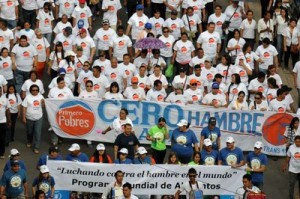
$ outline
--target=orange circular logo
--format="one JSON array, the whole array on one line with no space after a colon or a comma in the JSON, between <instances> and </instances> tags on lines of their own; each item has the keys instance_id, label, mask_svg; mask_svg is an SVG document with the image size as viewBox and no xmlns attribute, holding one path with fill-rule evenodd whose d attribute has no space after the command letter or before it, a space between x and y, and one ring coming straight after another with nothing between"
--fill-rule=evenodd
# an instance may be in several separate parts
<instances>
[{"instance_id":1,"label":"orange circular logo","mask_svg":"<svg viewBox=\"0 0 300 199\"><path fill-rule=\"evenodd\" d=\"M167 42L165 44L167 48L170 48L171 47L171 43Z\"/></svg>"},{"instance_id":2,"label":"orange circular logo","mask_svg":"<svg viewBox=\"0 0 300 199\"><path fill-rule=\"evenodd\" d=\"M216 105L218 104L218 100L217 99L213 99L212 102L215 106Z\"/></svg>"},{"instance_id":3,"label":"orange circular logo","mask_svg":"<svg viewBox=\"0 0 300 199\"><path fill-rule=\"evenodd\" d=\"M190 20L189 22L190 26L194 26L195 25L195 21L194 20Z\"/></svg>"},{"instance_id":4,"label":"orange circular logo","mask_svg":"<svg viewBox=\"0 0 300 199\"><path fill-rule=\"evenodd\" d=\"M192 100L195 101L193 102L198 101L198 96L197 95L193 95L192 98Z\"/></svg>"},{"instance_id":5,"label":"orange circular logo","mask_svg":"<svg viewBox=\"0 0 300 199\"><path fill-rule=\"evenodd\" d=\"M270 101L275 98L273 96L270 92L267 96L267 99Z\"/></svg>"},{"instance_id":6,"label":"orange circular logo","mask_svg":"<svg viewBox=\"0 0 300 199\"><path fill-rule=\"evenodd\" d=\"M162 95L158 95L157 98L158 101L163 101L164 97Z\"/></svg>"},{"instance_id":7,"label":"orange circular logo","mask_svg":"<svg viewBox=\"0 0 300 199\"><path fill-rule=\"evenodd\" d=\"M66 102L59 107L59 109L56 114L56 120L57 124L60 129L60 130L69 135L73 136L77 136L79 137L85 135L89 133L93 130L95 123L95 117L91 107L85 103L80 101L68 101L70 102Z\"/></svg>"},{"instance_id":8,"label":"orange circular logo","mask_svg":"<svg viewBox=\"0 0 300 199\"><path fill-rule=\"evenodd\" d=\"M94 90L96 91L100 90L100 85L96 84L94 86Z\"/></svg>"},{"instance_id":9,"label":"orange circular logo","mask_svg":"<svg viewBox=\"0 0 300 199\"><path fill-rule=\"evenodd\" d=\"M197 81L197 87L201 87L202 83L199 81Z\"/></svg>"},{"instance_id":10,"label":"orange circular logo","mask_svg":"<svg viewBox=\"0 0 300 199\"><path fill-rule=\"evenodd\" d=\"M113 12L115 10L114 6L109 6L108 9L109 7L109 11Z\"/></svg>"},{"instance_id":11,"label":"orange circular logo","mask_svg":"<svg viewBox=\"0 0 300 199\"><path fill-rule=\"evenodd\" d=\"M213 78L213 74L209 73L208 75L207 73L207 78L208 80L212 80Z\"/></svg>"},{"instance_id":12,"label":"orange circular logo","mask_svg":"<svg viewBox=\"0 0 300 199\"><path fill-rule=\"evenodd\" d=\"M135 93L134 95L133 93L132 99L134 100L138 100L139 99L139 95Z\"/></svg>"},{"instance_id":13,"label":"orange circular logo","mask_svg":"<svg viewBox=\"0 0 300 199\"><path fill-rule=\"evenodd\" d=\"M213 44L215 42L214 38L209 38L208 42L209 44Z\"/></svg>"},{"instance_id":14,"label":"orange circular logo","mask_svg":"<svg viewBox=\"0 0 300 199\"><path fill-rule=\"evenodd\" d=\"M81 42L81 46L82 48L86 48L87 46L87 44L85 42Z\"/></svg>"},{"instance_id":15,"label":"orange circular logo","mask_svg":"<svg viewBox=\"0 0 300 199\"><path fill-rule=\"evenodd\" d=\"M246 76L246 74L244 70L240 70L242 71L239 71L239 75L242 77Z\"/></svg>"},{"instance_id":16,"label":"orange circular logo","mask_svg":"<svg viewBox=\"0 0 300 199\"><path fill-rule=\"evenodd\" d=\"M160 27L161 29L161 24L157 22L156 24L155 22L155 28L159 29Z\"/></svg>"},{"instance_id":17,"label":"orange circular logo","mask_svg":"<svg viewBox=\"0 0 300 199\"><path fill-rule=\"evenodd\" d=\"M76 68L81 68L82 66L81 62L77 62L76 66L78 67Z\"/></svg>"},{"instance_id":18,"label":"orange circular logo","mask_svg":"<svg viewBox=\"0 0 300 199\"><path fill-rule=\"evenodd\" d=\"M129 70L125 70L125 73L128 77L130 75L130 71Z\"/></svg>"},{"instance_id":19,"label":"orange circular logo","mask_svg":"<svg viewBox=\"0 0 300 199\"><path fill-rule=\"evenodd\" d=\"M4 37L2 36L0 36L0 42L3 43L4 41Z\"/></svg>"},{"instance_id":20,"label":"orange circular logo","mask_svg":"<svg viewBox=\"0 0 300 199\"><path fill-rule=\"evenodd\" d=\"M82 19L86 17L86 14L85 13L81 13L80 16L81 20Z\"/></svg>"},{"instance_id":21,"label":"orange circular logo","mask_svg":"<svg viewBox=\"0 0 300 199\"><path fill-rule=\"evenodd\" d=\"M111 79L116 79L117 75L115 73L111 73L110 75Z\"/></svg>"},{"instance_id":22,"label":"orange circular logo","mask_svg":"<svg viewBox=\"0 0 300 199\"><path fill-rule=\"evenodd\" d=\"M69 73L71 73L73 70L74 69L70 66L68 66L66 71Z\"/></svg>"},{"instance_id":23,"label":"orange circular logo","mask_svg":"<svg viewBox=\"0 0 300 199\"><path fill-rule=\"evenodd\" d=\"M70 8L70 3L68 2L67 1L64 5L65 8Z\"/></svg>"},{"instance_id":24,"label":"orange circular logo","mask_svg":"<svg viewBox=\"0 0 300 199\"><path fill-rule=\"evenodd\" d=\"M101 70L101 72L103 72L105 68L103 67L105 66L100 66Z\"/></svg>"},{"instance_id":25,"label":"orange circular logo","mask_svg":"<svg viewBox=\"0 0 300 199\"><path fill-rule=\"evenodd\" d=\"M240 16L239 13L235 12L233 16L234 18L238 18Z\"/></svg>"},{"instance_id":26,"label":"orange circular logo","mask_svg":"<svg viewBox=\"0 0 300 199\"><path fill-rule=\"evenodd\" d=\"M219 21L215 24L220 27L221 27L223 23L220 21Z\"/></svg>"},{"instance_id":27,"label":"orange circular logo","mask_svg":"<svg viewBox=\"0 0 300 199\"><path fill-rule=\"evenodd\" d=\"M118 45L120 46L118 47L124 47L125 46L125 42L123 41L119 41Z\"/></svg>"},{"instance_id":28,"label":"orange circular logo","mask_svg":"<svg viewBox=\"0 0 300 199\"><path fill-rule=\"evenodd\" d=\"M64 98L64 94L62 93L61 92L58 96L58 98Z\"/></svg>"},{"instance_id":29,"label":"orange circular logo","mask_svg":"<svg viewBox=\"0 0 300 199\"><path fill-rule=\"evenodd\" d=\"M26 57L26 58L30 56L30 53L28 51L24 51L26 52L23 52L23 56Z\"/></svg>"},{"instance_id":30,"label":"orange circular logo","mask_svg":"<svg viewBox=\"0 0 300 199\"><path fill-rule=\"evenodd\" d=\"M270 53L268 52L266 52L263 54L264 58L269 58L270 57Z\"/></svg>"},{"instance_id":31,"label":"orange circular logo","mask_svg":"<svg viewBox=\"0 0 300 199\"><path fill-rule=\"evenodd\" d=\"M38 44L37 47L36 47L38 51L41 51L43 48L44 47L40 44Z\"/></svg>"},{"instance_id":32,"label":"orange circular logo","mask_svg":"<svg viewBox=\"0 0 300 199\"><path fill-rule=\"evenodd\" d=\"M145 84L144 83L140 83L139 86L139 87L144 89L145 88Z\"/></svg>"},{"instance_id":33,"label":"orange circular logo","mask_svg":"<svg viewBox=\"0 0 300 199\"><path fill-rule=\"evenodd\" d=\"M227 76L228 72L227 70L223 70L223 76Z\"/></svg>"},{"instance_id":34,"label":"orange circular logo","mask_svg":"<svg viewBox=\"0 0 300 199\"><path fill-rule=\"evenodd\" d=\"M10 6L8 7L13 6L13 2L11 1L7 1L7 6Z\"/></svg>"},{"instance_id":35,"label":"orange circular logo","mask_svg":"<svg viewBox=\"0 0 300 199\"><path fill-rule=\"evenodd\" d=\"M259 86L258 89L259 92L263 92L264 90L263 86Z\"/></svg>"},{"instance_id":36,"label":"orange circular logo","mask_svg":"<svg viewBox=\"0 0 300 199\"><path fill-rule=\"evenodd\" d=\"M9 67L9 63L5 62L3 62L2 66L3 64L3 68L5 68Z\"/></svg>"},{"instance_id":37,"label":"orange circular logo","mask_svg":"<svg viewBox=\"0 0 300 199\"><path fill-rule=\"evenodd\" d=\"M9 99L9 101L10 105L14 105L15 103L16 102L12 99Z\"/></svg>"},{"instance_id":38,"label":"orange circular logo","mask_svg":"<svg viewBox=\"0 0 300 199\"><path fill-rule=\"evenodd\" d=\"M64 47L68 47L69 45L68 41L64 41L63 44Z\"/></svg>"},{"instance_id":39,"label":"orange circular logo","mask_svg":"<svg viewBox=\"0 0 300 199\"><path fill-rule=\"evenodd\" d=\"M138 21L139 27L144 27L144 22L143 21L139 21L139 23Z\"/></svg>"},{"instance_id":40,"label":"orange circular logo","mask_svg":"<svg viewBox=\"0 0 300 199\"><path fill-rule=\"evenodd\" d=\"M41 104L40 103L38 100L34 100L33 102L33 106L36 107L37 107Z\"/></svg>"},{"instance_id":41,"label":"orange circular logo","mask_svg":"<svg viewBox=\"0 0 300 199\"><path fill-rule=\"evenodd\" d=\"M181 49L181 52L185 54L186 52L187 54L187 49L184 45Z\"/></svg>"},{"instance_id":42,"label":"orange circular logo","mask_svg":"<svg viewBox=\"0 0 300 199\"><path fill-rule=\"evenodd\" d=\"M171 29L174 30L178 27L177 26L176 24L171 24Z\"/></svg>"},{"instance_id":43,"label":"orange circular logo","mask_svg":"<svg viewBox=\"0 0 300 199\"><path fill-rule=\"evenodd\" d=\"M239 89L235 88L232 90L232 94L236 95L237 93L238 95L238 90Z\"/></svg>"},{"instance_id":44,"label":"orange circular logo","mask_svg":"<svg viewBox=\"0 0 300 199\"><path fill-rule=\"evenodd\" d=\"M193 6L193 10L196 11L198 11L198 7L197 6Z\"/></svg>"},{"instance_id":45,"label":"orange circular logo","mask_svg":"<svg viewBox=\"0 0 300 199\"><path fill-rule=\"evenodd\" d=\"M44 22L47 26L50 22L50 21L47 17L44 21Z\"/></svg>"},{"instance_id":46,"label":"orange circular logo","mask_svg":"<svg viewBox=\"0 0 300 199\"><path fill-rule=\"evenodd\" d=\"M108 41L109 40L109 36L107 35L103 35L103 41Z\"/></svg>"},{"instance_id":47,"label":"orange circular logo","mask_svg":"<svg viewBox=\"0 0 300 199\"><path fill-rule=\"evenodd\" d=\"M249 57L247 57L246 60L247 63L250 63L251 62L251 58Z\"/></svg>"}]
</instances>

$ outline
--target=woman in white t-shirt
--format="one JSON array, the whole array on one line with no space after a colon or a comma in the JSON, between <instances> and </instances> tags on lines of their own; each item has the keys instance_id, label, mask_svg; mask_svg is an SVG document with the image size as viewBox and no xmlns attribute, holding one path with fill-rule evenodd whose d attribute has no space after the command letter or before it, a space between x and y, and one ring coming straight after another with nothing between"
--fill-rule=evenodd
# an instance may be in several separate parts
<instances>
[{"instance_id":1,"label":"woman in white t-shirt","mask_svg":"<svg viewBox=\"0 0 300 199\"><path fill-rule=\"evenodd\" d=\"M240 91L238 94L238 95L237 99L231 102L228 107L229 110L248 110L248 105L245 98L245 93L244 91Z\"/></svg>"},{"instance_id":2,"label":"woman in white t-shirt","mask_svg":"<svg viewBox=\"0 0 300 199\"><path fill-rule=\"evenodd\" d=\"M48 70L48 75L50 75L52 79L56 77L57 77L58 69L59 64L62 59L64 59L64 53L63 44L61 42L57 42L55 45L55 47L54 51L52 51L49 57Z\"/></svg>"},{"instance_id":3,"label":"woman in white t-shirt","mask_svg":"<svg viewBox=\"0 0 300 199\"><path fill-rule=\"evenodd\" d=\"M256 22L253 18L253 12L252 10L248 10L246 16L247 14L247 18L243 20L240 29L241 37L243 37L247 43L250 43L251 47L254 48L255 40L255 36L256 32L255 31L257 27L257 23Z\"/></svg>"},{"instance_id":4,"label":"woman in white t-shirt","mask_svg":"<svg viewBox=\"0 0 300 199\"><path fill-rule=\"evenodd\" d=\"M93 82L91 80L87 80L85 83L85 89L80 92L79 97L79 98L90 99L94 99L98 98L98 94L97 92L93 90Z\"/></svg>"},{"instance_id":5,"label":"woman in white t-shirt","mask_svg":"<svg viewBox=\"0 0 300 199\"><path fill-rule=\"evenodd\" d=\"M11 120L10 132L9 136L10 141L14 141L15 127L17 119L20 116L21 110L20 110L22 102L20 95L16 92L16 89L14 85L9 85L7 90L9 91L6 93L6 97L10 105L9 112L10 112Z\"/></svg>"},{"instance_id":6,"label":"woman in white t-shirt","mask_svg":"<svg viewBox=\"0 0 300 199\"><path fill-rule=\"evenodd\" d=\"M248 93L247 88L241 81L240 75L236 73L234 73L231 78L232 80L232 81L228 88L227 101L228 103L226 104L230 104L233 100L234 101L238 98L238 94L240 91L244 91L247 100Z\"/></svg>"},{"instance_id":7,"label":"woman in white t-shirt","mask_svg":"<svg viewBox=\"0 0 300 199\"><path fill-rule=\"evenodd\" d=\"M229 86L231 83L232 70L231 59L229 55L228 54L224 54L221 58L221 63L220 63L216 66L217 72L217 73L221 74L224 78L222 80L225 85Z\"/></svg>"},{"instance_id":8,"label":"woman in white t-shirt","mask_svg":"<svg viewBox=\"0 0 300 199\"><path fill-rule=\"evenodd\" d=\"M26 97L22 103L23 109L23 114L22 119L23 117L23 121L26 125L27 139L27 147L29 148L33 148L34 153L39 154L40 140L42 130L43 114L43 109L45 102L44 103L44 98L39 92L39 87L36 85L31 85L29 91L30 89L30 93Z\"/></svg>"},{"instance_id":9,"label":"woman in white t-shirt","mask_svg":"<svg viewBox=\"0 0 300 199\"><path fill-rule=\"evenodd\" d=\"M67 53L66 51L65 57L64 59L60 61L58 68L64 68L66 71L66 77L68 77L71 81L73 85L73 89L74 88L75 80L75 76L77 76L77 73L75 63L75 58L76 54L72 51L68 51Z\"/></svg>"},{"instance_id":10,"label":"woman in white t-shirt","mask_svg":"<svg viewBox=\"0 0 300 199\"><path fill-rule=\"evenodd\" d=\"M265 91L264 96L265 96L269 106L269 103L270 105L271 100L275 99L277 96L277 91L279 87L278 86L276 82L276 79L275 79L271 77L267 80L268 87Z\"/></svg>"},{"instance_id":11,"label":"woman in white t-shirt","mask_svg":"<svg viewBox=\"0 0 300 199\"><path fill-rule=\"evenodd\" d=\"M231 58L231 63L234 64L237 56L241 51L242 53L242 49L245 43L246 43L244 39L240 37L240 31L237 29L236 28L233 32L234 36L232 39L230 39L227 45L227 49Z\"/></svg>"},{"instance_id":12,"label":"woman in white t-shirt","mask_svg":"<svg viewBox=\"0 0 300 199\"><path fill-rule=\"evenodd\" d=\"M53 14L51 10L51 3L49 2L45 2L43 8L38 11L38 14L36 18L37 19L36 23L36 27L40 29L41 29L43 36L47 39L50 44L51 40L51 39L53 27L53 23L54 19Z\"/></svg>"},{"instance_id":13,"label":"woman in white t-shirt","mask_svg":"<svg viewBox=\"0 0 300 199\"><path fill-rule=\"evenodd\" d=\"M289 26L283 30L283 34L282 32L283 38L283 49L285 53L284 60L284 64L285 68L288 68L289 65L288 65L290 57L292 58L292 67L294 67L299 58L299 42L300 36L297 28L296 27L297 20L293 18L289 20Z\"/></svg>"},{"instance_id":14,"label":"woman in white t-shirt","mask_svg":"<svg viewBox=\"0 0 300 199\"><path fill-rule=\"evenodd\" d=\"M255 94L254 101L251 101L249 107L250 110L264 111L268 111L269 110L268 106L268 102L267 101L263 99L263 95L262 92L258 92L256 93Z\"/></svg>"},{"instance_id":15,"label":"woman in white t-shirt","mask_svg":"<svg viewBox=\"0 0 300 199\"><path fill-rule=\"evenodd\" d=\"M21 95L23 100L26 96L26 95L30 94L30 88L32 85L36 85L40 88L39 89L40 94L44 94L44 89L43 82L37 78L37 72L35 71L30 71L29 75L29 79L27 79L24 83L21 88L22 92Z\"/></svg>"},{"instance_id":16,"label":"woman in white t-shirt","mask_svg":"<svg viewBox=\"0 0 300 199\"><path fill-rule=\"evenodd\" d=\"M9 55L9 50L5 47L1 49L0 64L0 74L2 74L6 80L8 85L10 85L14 84L14 77L12 69L12 60L10 56Z\"/></svg>"},{"instance_id":17,"label":"woman in white t-shirt","mask_svg":"<svg viewBox=\"0 0 300 199\"><path fill-rule=\"evenodd\" d=\"M112 82L110 86L110 88L108 92L106 92L103 98L104 99L111 99L120 100L124 99L123 95L118 91L120 91L119 86L120 85L116 82Z\"/></svg>"},{"instance_id":18,"label":"woman in white t-shirt","mask_svg":"<svg viewBox=\"0 0 300 199\"><path fill-rule=\"evenodd\" d=\"M276 67L273 65L269 65L268 68L266 77L267 79L272 78L274 78L275 79L278 86L279 87L281 87L282 83L283 84L282 80L280 76L276 71Z\"/></svg>"},{"instance_id":19,"label":"woman in white t-shirt","mask_svg":"<svg viewBox=\"0 0 300 199\"><path fill-rule=\"evenodd\" d=\"M122 107L119 113L119 117L116 118L110 126L105 129L102 133L103 134L107 134L105 133L112 131L110 130L114 130L115 132L116 138L119 134L123 133L124 129L124 125L128 123L132 125L133 128L133 124L132 121L128 116L127 118L128 114L129 114L127 109Z\"/></svg>"}]
</instances>

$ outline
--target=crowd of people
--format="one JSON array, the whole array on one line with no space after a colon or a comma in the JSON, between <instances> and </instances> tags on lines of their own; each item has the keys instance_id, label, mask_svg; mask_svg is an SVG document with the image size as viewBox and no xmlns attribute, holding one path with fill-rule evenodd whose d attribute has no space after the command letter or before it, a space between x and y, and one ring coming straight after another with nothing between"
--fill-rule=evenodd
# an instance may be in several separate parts
<instances>
[{"instance_id":1,"label":"crowd of people","mask_svg":"<svg viewBox=\"0 0 300 199\"><path fill-rule=\"evenodd\" d=\"M132 2L125 0L122 6L120 0L77 0L38 1L32 0L1 2L0 25L0 160L5 158L5 147L15 139L16 122L20 116L26 127L27 147L32 149L35 154L39 154L44 116L43 111L45 97L59 99L64 100L76 97L80 99L122 99L174 103L182 106L199 105L238 110L272 111L281 113L298 111L291 105L295 102L290 93L293 87L298 88L298 100L300 96L300 62L298 62L300 45L300 21L289 13L289 1L273 0L262 3L262 18L256 22L249 3L241 1L228 1L228 5L224 8L213 0L153 0ZM114 159L106 155L104 144L98 146L91 160L110 163L163 163L166 152L165 140L170 139L172 152L169 161L183 164L228 165L235 167L243 166L245 162L242 151L234 146L234 140L231 136L226 139L227 146L222 150L220 146L220 133L217 129L215 119L211 117L208 127L204 128L199 139L189 127L188 121L181 120L171 136L167 133L166 122L163 117L148 133L147 140L151 141L151 157L146 156L147 150L141 147L134 133L133 126L126 109L122 109L118 118L101 133L105 134L113 130L117 133L114 145ZM165 47L160 49L151 49L135 48L135 44L142 42L147 37L163 43ZM254 172L252 182L261 189L261 181L257 181L255 173L263 174L265 162L261 160L258 168L251 166L251 159L247 160L247 171ZM293 124L300 121L294 121L286 132L287 146L294 146L298 126ZM278 72L279 68L293 73L294 85L284 85ZM51 132L51 145L56 146L61 142L61 138ZM125 25L120 14L122 7L126 8L126 13L128 20ZM260 154L262 143L256 143L253 156ZM102 15L101 28L94 30L95 24ZM71 147L73 151L80 151L80 147L76 144ZM237 154L227 159L229 151L233 151ZM151 13L144 13L145 9L151 8ZM82 155L85 161L90 161L86 155ZM139 153L139 158L135 159L135 152ZM74 160L71 154L66 160ZM50 76L51 83L47 84ZM92 139L87 143L91 145Z\"/></svg>"}]
</instances>

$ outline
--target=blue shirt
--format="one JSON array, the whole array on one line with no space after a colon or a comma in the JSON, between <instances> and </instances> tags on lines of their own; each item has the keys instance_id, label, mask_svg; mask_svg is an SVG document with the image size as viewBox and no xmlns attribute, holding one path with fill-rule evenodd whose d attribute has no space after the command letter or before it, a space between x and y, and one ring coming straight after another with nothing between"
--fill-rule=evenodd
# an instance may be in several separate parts
<instances>
[{"instance_id":1,"label":"blue shirt","mask_svg":"<svg viewBox=\"0 0 300 199\"><path fill-rule=\"evenodd\" d=\"M45 154L46 155L42 155L39 159L37 165L38 166L47 165L47 159L52 160L63 160L62 156L60 155L59 155L55 158L51 158L50 156Z\"/></svg>"},{"instance_id":2,"label":"blue shirt","mask_svg":"<svg viewBox=\"0 0 300 199\"><path fill-rule=\"evenodd\" d=\"M32 185L32 187L36 187L38 191L39 190L42 190L46 195L46 197L47 199L51 197L51 188L54 187L55 183L54 178L51 176L49 176L49 179L45 179L44 177L41 181L39 181L39 177L36 177L33 182Z\"/></svg>"},{"instance_id":3,"label":"blue shirt","mask_svg":"<svg viewBox=\"0 0 300 199\"><path fill-rule=\"evenodd\" d=\"M171 148L173 152L180 156L191 156L193 153L193 149L192 144L197 144L198 142L198 140L195 134L192 130L188 130L187 132L180 132L178 128L177 128L173 131L171 139L172 144Z\"/></svg>"},{"instance_id":4,"label":"blue shirt","mask_svg":"<svg viewBox=\"0 0 300 199\"><path fill-rule=\"evenodd\" d=\"M79 162L89 162L89 160L88 156L84 153L81 152L78 156L73 156L71 153L67 155L66 160L70 161Z\"/></svg>"},{"instance_id":5,"label":"blue shirt","mask_svg":"<svg viewBox=\"0 0 300 199\"><path fill-rule=\"evenodd\" d=\"M239 164L242 160L243 162L244 158L242 150L240 148L236 147L232 150L230 150L226 147L220 151L218 159L222 161L222 165L229 166L236 164Z\"/></svg>"},{"instance_id":6,"label":"blue shirt","mask_svg":"<svg viewBox=\"0 0 300 199\"><path fill-rule=\"evenodd\" d=\"M204 165L217 165L219 152L215 150L212 150L210 153L205 150L202 150L201 153L201 164Z\"/></svg>"},{"instance_id":7,"label":"blue shirt","mask_svg":"<svg viewBox=\"0 0 300 199\"><path fill-rule=\"evenodd\" d=\"M26 174L25 170L21 169L17 172L16 173L11 170L7 170L3 175L1 181L1 185L6 187L5 192L8 197L17 197L24 192L24 183L26 183Z\"/></svg>"},{"instance_id":8,"label":"blue shirt","mask_svg":"<svg viewBox=\"0 0 300 199\"><path fill-rule=\"evenodd\" d=\"M115 160L114 163L117 164L132 164L132 160L127 158L123 161L122 161L119 159Z\"/></svg>"},{"instance_id":9,"label":"blue shirt","mask_svg":"<svg viewBox=\"0 0 300 199\"><path fill-rule=\"evenodd\" d=\"M3 170L4 172L10 170L11 168L11 160L8 160L6 163L6 164ZM20 165L20 168L26 171L26 167L24 161L20 160L18 160Z\"/></svg>"},{"instance_id":10,"label":"blue shirt","mask_svg":"<svg viewBox=\"0 0 300 199\"><path fill-rule=\"evenodd\" d=\"M249 167L253 169L258 169L262 167L260 166L267 165L268 160L266 155L262 153L258 154L258 155L253 152L250 152L247 157L247 162ZM252 177L252 181L255 182L263 182L263 177L264 173L262 172L251 172Z\"/></svg>"},{"instance_id":11,"label":"blue shirt","mask_svg":"<svg viewBox=\"0 0 300 199\"><path fill-rule=\"evenodd\" d=\"M207 125L207 127L204 127L201 132L201 138L203 135L204 139L205 139L209 138L212 142L212 146L214 150L219 150L218 148L217 141L217 137L218 139L221 135L220 129L218 127L214 127L214 129L210 130Z\"/></svg>"},{"instance_id":12,"label":"blue shirt","mask_svg":"<svg viewBox=\"0 0 300 199\"><path fill-rule=\"evenodd\" d=\"M143 160L139 158L135 158L133 161L133 164L151 164L152 162L150 157L146 156Z\"/></svg>"}]
</instances>

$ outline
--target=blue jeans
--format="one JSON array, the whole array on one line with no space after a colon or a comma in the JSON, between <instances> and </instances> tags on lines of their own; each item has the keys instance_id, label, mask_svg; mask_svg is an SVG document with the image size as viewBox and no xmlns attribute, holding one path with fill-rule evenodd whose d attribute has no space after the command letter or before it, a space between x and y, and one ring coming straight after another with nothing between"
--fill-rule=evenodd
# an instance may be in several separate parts
<instances>
[{"instance_id":1,"label":"blue jeans","mask_svg":"<svg viewBox=\"0 0 300 199\"><path fill-rule=\"evenodd\" d=\"M276 48L277 46L278 56L278 60L280 64L282 61L283 53L283 49L282 51L283 47L283 36L281 35L277 35L277 44Z\"/></svg>"},{"instance_id":2,"label":"blue jeans","mask_svg":"<svg viewBox=\"0 0 300 199\"><path fill-rule=\"evenodd\" d=\"M28 79L29 79L29 73L31 72L22 71L17 69L15 73L16 83L16 87L17 93L20 93L21 92L21 88L24 82Z\"/></svg>"},{"instance_id":3,"label":"blue jeans","mask_svg":"<svg viewBox=\"0 0 300 199\"><path fill-rule=\"evenodd\" d=\"M5 20L7 23L7 27L10 29L14 29L17 25L17 21L15 20Z\"/></svg>"},{"instance_id":4,"label":"blue jeans","mask_svg":"<svg viewBox=\"0 0 300 199\"><path fill-rule=\"evenodd\" d=\"M27 129L26 128L27 134L27 143L32 143L33 149L39 149L40 144L40 140L42 129L42 127L43 117L38 120L35 121L27 119L26 121L26 125Z\"/></svg>"},{"instance_id":5,"label":"blue jeans","mask_svg":"<svg viewBox=\"0 0 300 199\"><path fill-rule=\"evenodd\" d=\"M45 37L49 43L50 44L51 44L52 34L53 33L47 33L42 35L44 36L42 37Z\"/></svg>"}]
</instances>

